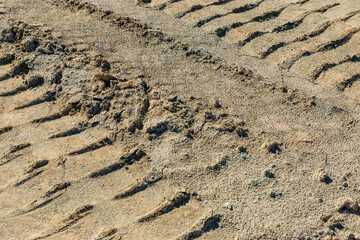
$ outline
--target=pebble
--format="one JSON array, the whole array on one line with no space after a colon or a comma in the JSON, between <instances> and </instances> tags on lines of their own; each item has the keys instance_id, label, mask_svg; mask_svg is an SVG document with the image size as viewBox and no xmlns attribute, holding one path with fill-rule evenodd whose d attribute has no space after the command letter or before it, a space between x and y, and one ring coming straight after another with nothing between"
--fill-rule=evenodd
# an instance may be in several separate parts
<instances>
[{"instance_id":1,"label":"pebble","mask_svg":"<svg viewBox=\"0 0 360 240\"><path fill-rule=\"evenodd\" d=\"M241 145L238 149L239 152L242 153L246 153L247 151L246 147L242 146Z\"/></svg>"},{"instance_id":2,"label":"pebble","mask_svg":"<svg viewBox=\"0 0 360 240\"><path fill-rule=\"evenodd\" d=\"M271 171L267 170L265 172L264 170L264 175L269 178L275 178L275 176Z\"/></svg>"},{"instance_id":3,"label":"pebble","mask_svg":"<svg viewBox=\"0 0 360 240\"><path fill-rule=\"evenodd\" d=\"M233 207L231 203L227 202L225 203L225 207L231 210L233 210Z\"/></svg>"},{"instance_id":4,"label":"pebble","mask_svg":"<svg viewBox=\"0 0 360 240\"><path fill-rule=\"evenodd\" d=\"M247 155L245 153L241 153L240 158L241 156L241 159L245 161L246 159L247 161Z\"/></svg>"},{"instance_id":5,"label":"pebble","mask_svg":"<svg viewBox=\"0 0 360 240\"><path fill-rule=\"evenodd\" d=\"M37 42L35 38L33 37L31 37L27 39L22 42L23 46L23 48L26 52L30 52L35 50L36 48L36 44Z\"/></svg>"},{"instance_id":6,"label":"pebble","mask_svg":"<svg viewBox=\"0 0 360 240\"><path fill-rule=\"evenodd\" d=\"M99 43L96 43L95 46L100 49L103 49L103 45Z\"/></svg>"},{"instance_id":7,"label":"pebble","mask_svg":"<svg viewBox=\"0 0 360 240\"><path fill-rule=\"evenodd\" d=\"M271 192L270 195L271 198L275 198L280 197L283 195L281 192Z\"/></svg>"},{"instance_id":8,"label":"pebble","mask_svg":"<svg viewBox=\"0 0 360 240\"><path fill-rule=\"evenodd\" d=\"M216 99L214 103L214 107L217 108L221 108L221 106L220 101Z\"/></svg>"}]
</instances>

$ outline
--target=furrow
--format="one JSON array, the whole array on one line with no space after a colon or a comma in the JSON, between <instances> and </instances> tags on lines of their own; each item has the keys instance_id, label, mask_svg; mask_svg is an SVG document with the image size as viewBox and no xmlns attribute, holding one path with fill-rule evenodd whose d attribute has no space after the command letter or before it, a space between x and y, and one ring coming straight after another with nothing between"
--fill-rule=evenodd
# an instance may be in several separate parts
<instances>
[{"instance_id":1,"label":"furrow","mask_svg":"<svg viewBox=\"0 0 360 240\"><path fill-rule=\"evenodd\" d=\"M315 70L312 76L313 81L316 81L322 73L323 73L329 70L330 69L345 63L350 62L360 62L360 55L354 55L352 56L347 58L336 63L332 62L333 63L326 63L316 69Z\"/></svg>"},{"instance_id":2,"label":"furrow","mask_svg":"<svg viewBox=\"0 0 360 240\"><path fill-rule=\"evenodd\" d=\"M220 223L222 216L220 215L213 215L215 216L206 217L194 225L192 229L185 233L175 238L177 240L192 240L200 237L204 234L212 230L216 230L220 227Z\"/></svg>"},{"instance_id":3,"label":"furrow","mask_svg":"<svg viewBox=\"0 0 360 240\"><path fill-rule=\"evenodd\" d=\"M74 152L69 153L69 156L71 156L83 154L89 152L94 151L103 147L108 146L106 145L111 145L113 142L114 141L107 137L103 138L98 141L82 148L78 150L72 151Z\"/></svg>"},{"instance_id":4,"label":"furrow","mask_svg":"<svg viewBox=\"0 0 360 240\"><path fill-rule=\"evenodd\" d=\"M170 198L148 213L142 216L137 220L140 222L144 222L152 220L162 215L170 212L176 208L178 208L187 204L190 200L190 194L185 192L179 192L175 194Z\"/></svg>"},{"instance_id":5,"label":"furrow","mask_svg":"<svg viewBox=\"0 0 360 240\"><path fill-rule=\"evenodd\" d=\"M328 21L322 24L314 30L309 33L302 36L292 41L284 42L280 42L273 45L266 50L260 55L264 58L268 57L271 54L275 52L279 49L288 45L299 42L305 41L318 36L325 32L329 27L336 23L349 20L352 17L358 14L360 11L355 11L342 18L339 18L332 21ZM283 65L287 67L288 69L288 64L284 63Z\"/></svg>"},{"instance_id":6,"label":"furrow","mask_svg":"<svg viewBox=\"0 0 360 240\"><path fill-rule=\"evenodd\" d=\"M115 196L114 199L115 200L116 200L128 197L133 195L139 192L143 191L149 187L153 184L161 180L162 178L162 174L157 171L153 170L146 176L139 181L135 183L128 187L120 193Z\"/></svg>"},{"instance_id":7,"label":"furrow","mask_svg":"<svg viewBox=\"0 0 360 240\"><path fill-rule=\"evenodd\" d=\"M301 17L296 20L288 22L282 25L278 26L274 28L270 31L263 32L257 31L252 33L248 38L243 41L238 42L241 47L242 46L258 37L263 36L261 35L267 34L285 32L296 28L300 26L303 22L305 18L312 14L317 13L324 13L328 10L341 4L337 3L333 3L335 4L327 5L327 6L304 13ZM267 57L270 54L280 48L288 44L289 43L281 42L282 43L275 44L272 46L260 56L263 58Z\"/></svg>"}]
</instances>

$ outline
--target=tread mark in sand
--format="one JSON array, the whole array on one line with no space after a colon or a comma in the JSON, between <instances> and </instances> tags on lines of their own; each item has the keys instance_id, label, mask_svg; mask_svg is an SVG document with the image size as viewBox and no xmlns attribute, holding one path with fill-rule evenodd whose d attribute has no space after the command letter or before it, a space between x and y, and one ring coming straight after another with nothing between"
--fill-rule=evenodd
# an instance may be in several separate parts
<instances>
[{"instance_id":1,"label":"tread mark in sand","mask_svg":"<svg viewBox=\"0 0 360 240\"><path fill-rule=\"evenodd\" d=\"M63 220L63 224L60 225L62 226L56 229L58 230L52 231L51 229L51 232L39 237L34 238L33 240L37 240L46 238L56 234L64 231L68 229L75 224L80 220L86 216L91 213L91 212L94 207L93 205L86 205L79 208L72 214L67 218Z\"/></svg>"},{"instance_id":2,"label":"tread mark in sand","mask_svg":"<svg viewBox=\"0 0 360 240\"><path fill-rule=\"evenodd\" d=\"M288 31L296 28L300 26L303 22L306 17L312 14L317 13L324 13L328 10L341 4L337 3L333 3L335 4L328 5L320 8L306 12L299 18L298 19L273 28L271 31L258 31L251 33L249 37L242 41L237 42L241 46L243 46L256 38L266 34L277 33ZM262 58L264 58L271 53L275 51L279 48L285 46L285 42L281 42L277 44L275 44L262 54Z\"/></svg>"},{"instance_id":3,"label":"tread mark in sand","mask_svg":"<svg viewBox=\"0 0 360 240\"><path fill-rule=\"evenodd\" d=\"M230 12L223 14L216 14L205 19L198 21L195 25L195 27L201 27L207 23L211 22L212 20L226 16L232 14L239 13L243 13L251 10L256 8L256 7L260 6L261 3L265 1L266 0L260 0L260 1L256 3L243 5L243 6L232 9Z\"/></svg>"},{"instance_id":4,"label":"tread mark in sand","mask_svg":"<svg viewBox=\"0 0 360 240\"><path fill-rule=\"evenodd\" d=\"M343 91L347 88L351 87L353 83L359 80L360 80L360 74L356 74L354 75L348 79L337 84L336 83L336 87L341 91Z\"/></svg>"},{"instance_id":5,"label":"tread mark in sand","mask_svg":"<svg viewBox=\"0 0 360 240\"><path fill-rule=\"evenodd\" d=\"M7 79L13 78L20 75L24 74L28 74L30 70L27 63L25 61L21 61L21 62L16 63L12 68L10 72L2 76L0 76L0 81L9 80Z\"/></svg>"},{"instance_id":6,"label":"tread mark in sand","mask_svg":"<svg viewBox=\"0 0 360 240\"><path fill-rule=\"evenodd\" d=\"M40 104L46 102L50 102L55 100L55 93L50 91L48 91L41 96L35 99L29 102L14 108L16 109L13 110L17 110L26 108Z\"/></svg>"},{"instance_id":7,"label":"tread mark in sand","mask_svg":"<svg viewBox=\"0 0 360 240\"><path fill-rule=\"evenodd\" d=\"M162 177L162 173L155 171L151 171L149 174L144 177L139 181L136 182L128 187L120 193L116 195L113 199L114 200L116 200L128 197L133 195L137 193L145 190L151 186L153 184L161 180L163 176Z\"/></svg>"},{"instance_id":8,"label":"tread mark in sand","mask_svg":"<svg viewBox=\"0 0 360 240\"><path fill-rule=\"evenodd\" d=\"M44 117L30 121L33 123L43 123L48 122L59 119L63 116L64 116L63 114L59 113L54 113L54 114Z\"/></svg>"},{"instance_id":9,"label":"tread mark in sand","mask_svg":"<svg viewBox=\"0 0 360 240\"><path fill-rule=\"evenodd\" d=\"M313 74L311 78L312 78L313 81L315 81L319 78L321 74L329 70L330 69L345 63L352 62L360 62L360 55L352 55L354 56L349 56L345 59L335 63L336 62L326 63L322 65L316 69L315 69Z\"/></svg>"},{"instance_id":10,"label":"tread mark in sand","mask_svg":"<svg viewBox=\"0 0 360 240\"><path fill-rule=\"evenodd\" d=\"M99 170L94 172L89 175L90 178L97 178L111 173L119 170L128 165L131 165L136 162L141 160L142 158L146 156L145 152L137 148L133 148L127 153L122 156L119 161L118 161Z\"/></svg>"},{"instance_id":11,"label":"tread mark in sand","mask_svg":"<svg viewBox=\"0 0 360 240\"><path fill-rule=\"evenodd\" d=\"M40 208L44 207L52 202L64 194L62 193L59 194L54 197L48 199L44 201L43 201L40 203L27 210L20 211L17 215L16 213L17 216L29 213L34 211Z\"/></svg>"},{"instance_id":12,"label":"tread mark in sand","mask_svg":"<svg viewBox=\"0 0 360 240\"><path fill-rule=\"evenodd\" d=\"M3 158L7 159L5 160L7 161L0 162L0 166L2 166L10 162L22 154L17 155L13 154L15 153L31 146L31 144L29 143L24 143L26 144L21 144L11 147L9 151Z\"/></svg>"},{"instance_id":13,"label":"tread mark in sand","mask_svg":"<svg viewBox=\"0 0 360 240\"><path fill-rule=\"evenodd\" d=\"M275 44L271 46L265 51L261 54L261 58L266 58L270 55L275 52L279 49L293 43L302 42L320 35L326 31L330 26L338 22L345 21L358 14L360 11L357 11L347 14L347 16L330 21L328 21L322 24L316 29L311 32L300 37L292 41L286 42L280 42ZM284 68L289 68L289 63L293 60L288 60L280 65Z\"/></svg>"},{"instance_id":14,"label":"tread mark in sand","mask_svg":"<svg viewBox=\"0 0 360 240\"><path fill-rule=\"evenodd\" d=\"M87 129L84 127L75 127L73 128L72 128L63 132L58 133L51 136L48 138L51 139L60 138L72 136L78 134L79 134Z\"/></svg>"},{"instance_id":15,"label":"tread mark in sand","mask_svg":"<svg viewBox=\"0 0 360 240\"><path fill-rule=\"evenodd\" d=\"M146 222L154 219L164 214L171 212L173 209L178 208L187 204L190 200L190 194L185 192L179 192L175 194L174 194L171 198L165 201L157 207L139 218L138 221L141 222Z\"/></svg>"},{"instance_id":16,"label":"tread mark in sand","mask_svg":"<svg viewBox=\"0 0 360 240\"><path fill-rule=\"evenodd\" d=\"M206 217L202 219L192 227L193 228L186 233L185 233L175 238L175 240L192 240L200 237L204 234L211 231L215 230L220 227L219 223L220 224L222 216L217 214L209 217Z\"/></svg>"},{"instance_id":17,"label":"tread mark in sand","mask_svg":"<svg viewBox=\"0 0 360 240\"><path fill-rule=\"evenodd\" d=\"M307 0L305 1L301 1L293 3L291 3L277 10L274 10L263 13L262 14L252 18L251 20L244 22L237 22L233 23L229 26L221 27L216 30L215 31L218 37L225 37L227 33L228 32L232 29L234 29L253 22L263 22L271 20L276 18L287 8L294 5L303 5ZM243 7L232 10L232 13L235 14L243 13L243 12L251 10L258 6L261 2L259 4L251 5L243 9Z\"/></svg>"},{"instance_id":18,"label":"tread mark in sand","mask_svg":"<svg viewBox=\"0 0 360 240\"><path fill-rule=\"evenodd\" d=\"M34 172L29 174L28 176L21 180L15 183L14 186L17 187L24 184L32 179L37 176L41 174L44 170L39 170L41 171Z\"/></svg>"},{"instance_id":19,"label":"tread mark in sand","mask_svg":"<svg viewBox=\"0 0 360 240\"><path fill-rule=\"evenodd\" d=\"M282 63L281 66L284 68L290 69L297 61L304 57L310 56L317 53L333 50L345 44L350 41L353 36L354 35L360 31L360 28L356 28L348 33L344 36L338 39L332 41L328 43L323 44L320 46L314 51L304 51L296 56Z\"/></svg>"},{"instance_id":20,"label":"tread mark in sand","mask_svg":"<svg viewBox=\"0 0 360 240\"><path fill-rule=\"evenodd\" d=\"M6 126L8 127L4 127L0 129L0 135L4 134L12 130L13 130L13 126Z\"/></svg>"},{"instance_id":21,"label":"tread mark in sand","mask_svg":"<svg viewBox=\"0 0 360 240\"><path fill-rule=\"evenodd\" d=\"M53 195L59 192L68 188L71 184L70 182L66 182L58 184L55 185L43 195L41 199L45 199L47 200L38 201L36 200L31 203L30 204L31 207L27 210L21 210L16 213L17 216L29 213L38 209L44 207L61 196L62 196L64 192L60 193L53 197L50 197ZM41 202L37 204L36 205L37 202Z\"/></svg>"},{"instance_id":22,"label":"tread mark in sand","mask_svg":"<svg viewBox=\"0 0 360 240\"><path fill-rule=\"evenodd\" d=\"M108 137L104 137L106 138L101 139L96 142L82 148L69 153L69 156L71 156L83 154L89 152L94 151L108 145L110 145L114 142Z\"/></svg>"},{"instance_id":23,"label":"tread mark in sand","mask_svg":"<svg viewBox=\"0 0 360 240\"><path fill-rule=\"evenodd\" d=\"M201 4L193 5L190 9L178 14L176 17L179 18L181 18L190 13L195 12L202 9L206 7L214 6L218 6L223 5L230 2L235 1L233 0L219 0L217 1L209 4L199 5Z\"/></svg>"}]
</instances>

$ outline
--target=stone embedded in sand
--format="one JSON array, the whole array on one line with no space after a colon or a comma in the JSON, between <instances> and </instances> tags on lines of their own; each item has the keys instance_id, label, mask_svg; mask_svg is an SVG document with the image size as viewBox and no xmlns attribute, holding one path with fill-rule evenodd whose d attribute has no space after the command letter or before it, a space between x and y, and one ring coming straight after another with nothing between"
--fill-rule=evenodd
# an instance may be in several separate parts
<instances>
[{"instance_id":1,"label":"stone embedded in sand","mask_svg":"<svg viewBox=\"0 0 360 240\"><path fill-rule=\"evenodd\" d=\"M265 144L264 142L260 148L270 153L276 154L281 152L280 146L283 144L276 142L265 142Z\"/></svg>"},{"instance_id":2,"label":"stone embedded in sand","mask_svg":"<svg viewBox=\"0 0 360 240\"><path fill-rule=\"evenodd\" d=\"M282 197L283 194L280 192L270 192L270 197L276 199L274 198L278 198Z\"/></svg>"},{"instance_id":3,"label":"stone embedded in sand","mask_svg":"<svg viewBox=\"0 0 360 240\"><path fill-rule=\"evenodd\" d=\"M219 100L217 99L215 99L214 103L214 107L217 108L221 108L222 105L221 105Z\"/></svg>"},{"instance_id":4,"label":"stone embedded in sand","mask_svg":"<svg viewBox=\"0 0 360 240\"><path fill-rule=\"evenodd\" d=\"M11 63L14 59L14 55L12 54L4 53L0 53L0 65L3 65Z\"/></svg>"},{"instance_id":5,"label":"stone embedded in sand","mask_svg":"<svg viewBox=\"0 0 360 240\"><path fill-rule=\"evenodd\" d=\"M1 38L2 36L1 40L6 42L10 42L11 43L16 41L16 36L12 30L10 29L4 29L1 34Z\"/></svg>"},{"instance_id":6,"label":"stone embedded in sand","mask_svg":"<svg viewBox=\"0 0 360 240\"><path fill-rule=\"evenodd\" d=\"M100 113L101 108L100 103L99 101L93 100L89 100L84 102L85 110L86 114L90 117L91 117L99 113Z\"/></svg>"},{"instance_id":7,"label":"stone embedded in sand","mask_svg":"<svg viewBox=\"0 0 360 240\"><path fill-rule=\"evenodd\" d=\"M239 152L242 153L246 153L247 151L246 147L242 146L241 145L238 149Z\"/></svg>"},{"instance_id":8,"label":"stone embedded in sand","mask_svg":"<svg viewBox=\"0 0 360 240\"><path fill-rule=\"evenodd\" d=\"M320 168L316 174L316 177L321 181L319 182L323 182L327 184L331 183L332 181L328 174L326 173L324 169Z\"/></svg>"},{"instance_id":9,"label":"stone embedded in sand","mask_svg":"<svg viewBox=\"0 0 360 240\"><path fill-rule=\"evenodd\" d=\"M246 129L240 128L242 127L237 127L236 130L235 130L238 136L243 138L248 137L248 132L250 132Z\"/></svg>"},{"instance_id":10,"label":"stone embedded in sand","mask_svg":"<svg viewBox=\"0 0 360 240\"><path fill-rule=\"evenodd\" d=\"M111 81L113 80L117 80L118 79L114 76L106 73L99 73L94 76L95 81L96 80L98 80L104 82L107 87L110 86Z\"/></svg>"},{"instance_id":11,"label":"stone embedded in sand","mask_svg":"<svg viewBox=\"0 0 360 240\"><path fill-rule=\"evenodd\" d=\"M35 37L30 37L22 41L22 47L24 51L29 52L34 51L36 48L38 43Z\"/></svg>"},{"instance_id":12,"label":"stone embedded in sand","mask_svg":"<svg viewBox=\"0 0 360 240\"><path fill-rule=\"evenodd\" d=\"M357 201L356 201L351 198L345 198L347 199L342 199L337 203L336 210L340 213L347 213L358 214L360 209L359 210L359 205Z\"/></svg>"},{"instance_id":13,"label":"stone embedded in sand","mask_svg":"<svg viewBox=\"0 0 360 240\"><path fill-rule=\"evenodd\" d=\"M275 175L269 170L265 170L264 172L264 176L270 178L275 178Z\"/></svg>"},{"instance_id":14,"label":"stone embedded in sand","mask_svg":"<svg viewBox=\"0 0 360 240\"><path fill-rule=\"evenodd\" d=\"M231 203L227 202L225 203L225 207L229 209L229 210L233 210L233 207Z\"/></svg>"},{"instance_id":15,"label":"stone embedded in sand","mask_svg":"<svg viewBox=\"0 0 360 240\"><path fill-rule=\"evenodd\" d=\"M30 88L36 87L42 85L44 82L44 80L42 76L38 75L32 75L28 77L27 78L25 81L25 85Z\"/></svg>"}]
</instances>

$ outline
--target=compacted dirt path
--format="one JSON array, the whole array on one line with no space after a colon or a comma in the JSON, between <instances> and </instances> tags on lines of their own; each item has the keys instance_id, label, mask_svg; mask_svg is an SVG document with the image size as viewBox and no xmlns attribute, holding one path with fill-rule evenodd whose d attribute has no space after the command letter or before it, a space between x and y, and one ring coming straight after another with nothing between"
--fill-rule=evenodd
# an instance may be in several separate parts
<instances>
[{"instance_id":1,"label":"compacted dirt path","mask_svg":"<svg viewBox=\"0 0 360 240\"><path fill-rule=\"evenodd\" d=\"M360 239L360 176L359 81L360 7L356 0L341 1L273 1L267 0L253 1L221 0L213 1L177 0L130 1L100 0L4 0L0 7L0 239Z\"/></svg>"}]
</instances>

